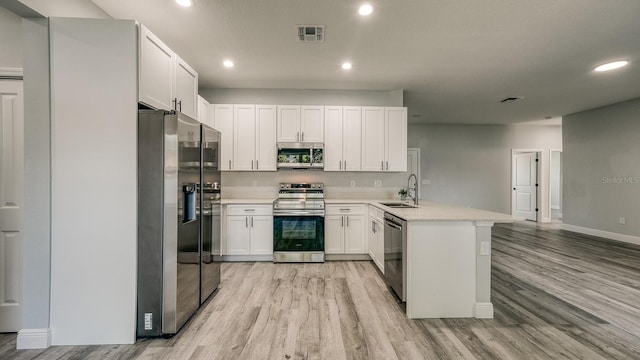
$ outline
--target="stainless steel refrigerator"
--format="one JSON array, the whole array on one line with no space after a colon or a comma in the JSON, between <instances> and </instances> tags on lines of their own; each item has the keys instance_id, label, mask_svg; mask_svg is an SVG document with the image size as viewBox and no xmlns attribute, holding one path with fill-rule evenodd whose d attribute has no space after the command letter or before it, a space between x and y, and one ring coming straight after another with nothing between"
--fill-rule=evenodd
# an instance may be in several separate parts
<instances>
[{"instance_id":1,"label":"stainless steel refrigerator","mask_svg":"<svg viewBox=\"0 0 640 360\"><path fill-rule=\"evenodd\" d=\"M220 133L181 113L151 110L140 110L138 118L138 246L137 337L143 337L175 334L215 290L220 281L219 251L220 247L220 202L221 176L219 168L220 150Z\"/></svg>"}]
</instances>

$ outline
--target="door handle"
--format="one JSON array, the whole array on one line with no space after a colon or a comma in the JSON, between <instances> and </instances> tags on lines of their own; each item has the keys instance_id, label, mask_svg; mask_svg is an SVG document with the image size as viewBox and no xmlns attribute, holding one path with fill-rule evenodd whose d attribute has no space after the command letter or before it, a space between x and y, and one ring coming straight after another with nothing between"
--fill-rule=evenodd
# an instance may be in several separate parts
<instances>
[{"instance_id":1,"label":"door handle","mask_svg":"<svg viewBox=\"0 0 640 360\"><path fill-rule=\"evenodd\" d=\"M514 190L516 190L515 186L513 189Z\"/></svg>"}]
</instances>

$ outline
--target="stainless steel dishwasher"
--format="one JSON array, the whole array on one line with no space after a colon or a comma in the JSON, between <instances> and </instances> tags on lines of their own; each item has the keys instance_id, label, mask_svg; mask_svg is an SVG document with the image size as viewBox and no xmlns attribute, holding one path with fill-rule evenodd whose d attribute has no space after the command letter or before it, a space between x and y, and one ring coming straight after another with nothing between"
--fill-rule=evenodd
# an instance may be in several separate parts
<instances>
[{"instance_id":1,"label":"stainless steel dishwasher","mask_svg":"<svg viewBox=\"0 0 640 360\"><path fill-rule=\"evenodd\" d=\"M406 303L406 272L407 266L406 261L407 257L406 248L407 241L406 224L406 220L385 212L384 217L384 261L385 277L387 285L391 287L400 299Z\"/></svg>"}]
</instances>

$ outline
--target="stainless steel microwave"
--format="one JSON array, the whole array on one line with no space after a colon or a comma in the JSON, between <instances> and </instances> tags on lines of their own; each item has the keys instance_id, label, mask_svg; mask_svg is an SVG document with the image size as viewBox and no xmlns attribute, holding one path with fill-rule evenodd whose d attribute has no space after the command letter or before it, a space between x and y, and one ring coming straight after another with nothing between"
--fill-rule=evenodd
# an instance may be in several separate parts
<instances>
[{"instance_id":1,"label":"stainless steel microwave","mask_svg":"<svg viewBox=\"0 0 640 360\"><path fill-rule=\"evenodd\" d=\"M293 142L281 143L277 144L278 149L277 154L277 168L282 169L323 169L324 165L324 158L323 143Z\"/></svg>"}]
</instances>

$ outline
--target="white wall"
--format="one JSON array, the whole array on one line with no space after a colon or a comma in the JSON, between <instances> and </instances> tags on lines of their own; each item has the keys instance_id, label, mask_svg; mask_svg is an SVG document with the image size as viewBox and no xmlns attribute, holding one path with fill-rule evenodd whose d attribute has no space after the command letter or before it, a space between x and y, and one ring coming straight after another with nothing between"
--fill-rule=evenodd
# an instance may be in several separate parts
<instances>
[{"instance_id":1,"label":"white wall","mask_svg":"<svg viewBox=\"0 0 640 360\"><path fill-rule=\"evenodd\" d=\"M564 127L563 142L563 222L568 225L634 237L640 244L640 141L640 99L629 101L570 115L563 118ZM626 224L619 224L619 217L626 217Z\"/></svg>"},{"instance_id":2,"label":"white wall","mask_svg":"<svg viewBox=\"0 0 640 360\"><path fill-rule=\"evenodd\" d=\"M561 190L562 186L561 179L561 152L557 151L551 152L550 167L550 185L551 205L552 209L561 210Z\"/></svg>"},{"instance_id":3,"label":"white wall","mask_svg":"<svg viewBox=\"0 0 640 360\"><path fill-rule=\"evenodd\" d=\"M423 180L430 179L431 185L421 184L422 199L443 202L506 213L511 213L511 149L545 149L543 163L549 164L549 149L562 149L562 126L507 125L409 125L408 147L421 147L421 175ZM548 187L548 170L546 183Z\"/></svg>"},{"instance_id":4,"label":"white wall","mask_svg":"<svg viewBox=\"0 0 640 360\"><path fill-rule=\"evenodd\" d=\"M51 286L51 312L50 325L53 345L76 344L125 344L135 342L137 247L137 36L134 21L61 18L50 18L51 74L51 165L52 169Z\"/></svg>"},{"instance_id":5,"label":"white wall","mask_svg":"<svg viewBox=\"0 0 640 360\"><path fill-rule=\"evenodd\" d=\"M0 68L23 68L23 61L21 17L1 6L0 7Z\"/></svg>"}]
</instances>

